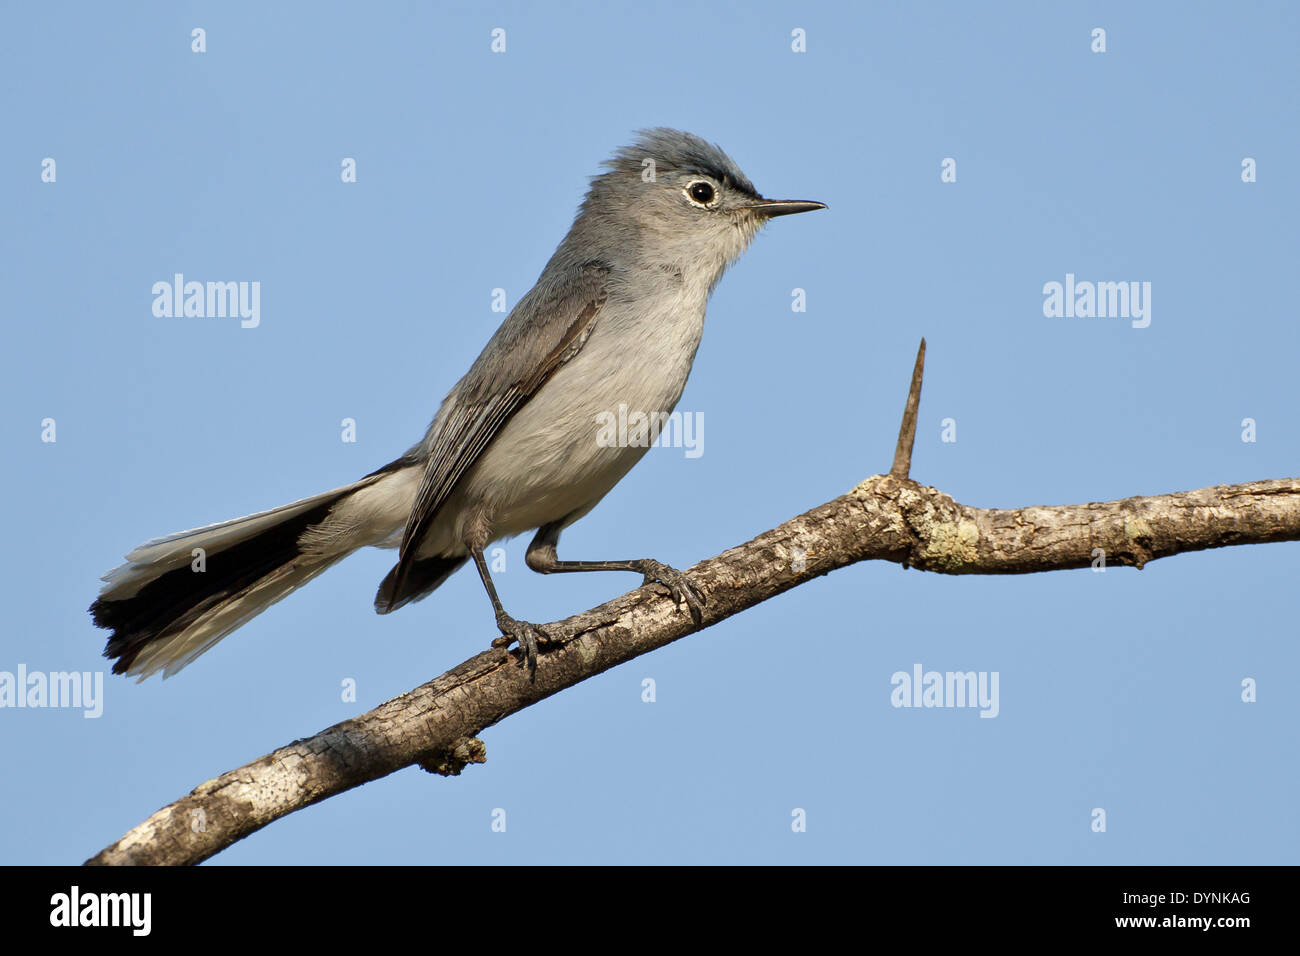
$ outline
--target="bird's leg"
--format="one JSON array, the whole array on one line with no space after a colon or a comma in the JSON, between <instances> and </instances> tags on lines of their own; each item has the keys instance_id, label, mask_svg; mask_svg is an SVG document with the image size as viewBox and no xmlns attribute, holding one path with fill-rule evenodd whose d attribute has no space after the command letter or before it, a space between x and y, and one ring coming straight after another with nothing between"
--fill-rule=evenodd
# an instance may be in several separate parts
<instances>
[{"instance_id":1,"label":"bird's leg","mask_svg":"<svg viewBox=\"0 0 1300 956\"><path fill-rule=\"evenodd\" d=\"M495 612L496 622L506 640L493 642L494 646L508 646L517 640L524 655L524 659L521 663L526 664L529 674L530 680L535 679L539 640L544 643L548 638L542 629L530 623L517 620L508 614L500 601L493 583L481 548L470 549L480 577L487 591Z\"/></svg>"},{"instance_id":2,"label":"bird's leg","mask_svg":"<svg viewBox=\"0 0 1300 956\"><path fill-rule=\"evenodd\" d=\"M664 585L678 605L686 604L693 620L698 626L702 621L703 606L708 602L702 589L685 574L668 565L653 559L637 559L617 561L562 561L557 558L556 546L562 526L559 522L541 527L527 549L525 561L531 569L543 574L571 572L616 571L628 571L643 574L643 586L655 583Z\"/></svg>"}]
</instances>

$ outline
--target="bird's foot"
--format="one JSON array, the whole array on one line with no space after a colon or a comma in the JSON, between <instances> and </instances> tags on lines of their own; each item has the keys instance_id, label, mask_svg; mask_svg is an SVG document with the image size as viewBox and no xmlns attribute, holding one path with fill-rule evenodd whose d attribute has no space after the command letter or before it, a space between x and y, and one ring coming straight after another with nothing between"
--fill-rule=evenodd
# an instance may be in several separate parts
<instances>
[{"instance_id":1,"label":"bird's foot","mask_svg":"<svg viewBox=\"0 0 1300 956\"><path fill-rule=\"evenodd\" d=\"M703 606L708 602L702 589L697 585L684 573L670 566L652 559L643 559L635 562L635 569L644 575L643 586L658 583L667 588L674 601L679 606L685 602L695 624L699 625L702 621Z\"/></svg>"},{"instance_id":2,"label":"bird's foot","mask_svg":"<svg viewBox=\"0 0 1300 956\"><path fill-rule=\"evenodd\" d=\"M502 633L501 637L494 639L492 643L493 647L509 648L512 644L518 643L523 656L520 666L526 666L531 680L535 678L539 646L544 646L550 643L550 638L540 627L525 621L519 621L503 612L497 615L497 624Z\"/></svg>"}]
</instances>

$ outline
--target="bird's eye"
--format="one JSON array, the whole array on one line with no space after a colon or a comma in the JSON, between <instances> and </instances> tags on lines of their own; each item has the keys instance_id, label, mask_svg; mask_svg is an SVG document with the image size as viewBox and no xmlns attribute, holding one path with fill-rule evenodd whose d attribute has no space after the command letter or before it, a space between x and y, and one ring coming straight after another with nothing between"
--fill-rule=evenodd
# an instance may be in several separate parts
<instances>
[{"instance_id":1,"label":"bird's eye","mask_svg":"<svg viewBox=\"0 0 1300 956\"><path fill-rule=\"evenodd\" d=\"M707 205L713 201L715 197L715 192L714 188L710 183L702 181L698 181L691 184L688 191L691 199L700 204Z\"/></svg>"}]
</instances>

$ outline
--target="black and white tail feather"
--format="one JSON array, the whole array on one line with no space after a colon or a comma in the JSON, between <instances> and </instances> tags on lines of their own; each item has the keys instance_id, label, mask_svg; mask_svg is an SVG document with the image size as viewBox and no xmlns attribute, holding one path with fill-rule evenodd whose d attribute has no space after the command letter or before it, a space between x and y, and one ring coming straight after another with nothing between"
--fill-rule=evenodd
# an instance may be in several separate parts
<instances>
[{"instance_id":1,"label":"black and white tail feather","mask_svg":"<svg viewBox=\"0 0 1300 956\"><path fill-rule=\"evenodd\" d=\"M409 508L412 461L402 459L351 484L260 513L150 540L126 554L125 563L103 576L104 588L89 609L95 624L113 631L103 655L114 660L113 673L145 678L160 671L166 677L176 673L244 623L299 588L355 550L366 545L396 546ZM465 557L418 560L399 595L389 574L376 597L376 608L383 614L427 595L465 561Z\"/></svg>"}]
</instances>

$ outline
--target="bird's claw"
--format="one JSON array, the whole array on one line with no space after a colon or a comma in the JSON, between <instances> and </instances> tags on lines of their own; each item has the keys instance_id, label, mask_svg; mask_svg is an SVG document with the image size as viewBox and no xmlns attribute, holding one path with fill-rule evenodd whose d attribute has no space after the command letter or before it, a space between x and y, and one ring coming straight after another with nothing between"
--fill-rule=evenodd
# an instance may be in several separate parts
<instances>
[{"instance_id":1,"label":"bird's claw","mask_svg":"<svg viewBox=\"0 0 1300 956\"><path fill-rule=\"evenodd\" d=\"M547 645L550 640L549 636L539 627L528 622L516 620L508 615L501 615L496 622L503 635L493 640L492 647L508 648L513 644L518 643L522 654L521 666L526 666L530 680L535 679L539 645Z\"/></svg>"},{"instance_id":2,"label":"bird's claw","mask_svg":"<svg viewBox=\"0 0 1300 956\"><path fill-rule=\"evenodd\" d=\"M646 559L638 562L638 568L644 575L643 586L658 583L667 588L674 601L679 607L684 602L687 606L693 621L697 625L702 623L703 608L707 601L706 595L686 574L670 566L651 559Z\"/></svg>"}]
</instances>

